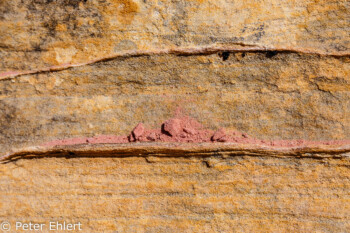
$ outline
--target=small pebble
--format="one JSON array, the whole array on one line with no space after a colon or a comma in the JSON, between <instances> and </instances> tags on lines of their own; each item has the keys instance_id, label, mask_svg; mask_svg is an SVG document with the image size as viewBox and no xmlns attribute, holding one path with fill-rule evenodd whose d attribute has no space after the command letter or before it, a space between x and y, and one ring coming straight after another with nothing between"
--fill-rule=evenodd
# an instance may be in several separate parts
<instances>
[{"instance_id":1,"label":"small pebble","mask_svg":"<svg viewBox=\"0 0 350 233\"><path fill-rule=\"evenodd\" d=\"M163 125L163 129L172 136L176 136L177 135L182 131L181 120L179 119L172 119L165 121Z\"/></svg>"},{"instance_id":2,"label":"small pebble","mask_svg":"<svg viewBox=\"0 0 350 233\"><path fill-rule=\"evenodd\" d=\"M143 135L145 129L142 123L140 123L133 129L132 134L135 139L136 140Z\"/></svg>"},{"instance_id":3,"label":"small pebble","mask_svg":"<svg viewBox=\"0 0 350 233\"><path fill-rule=\"evenodd\" d=\"M216 131L212 137L212 141L226 142L224 141L228 140L226 138L226 134L224 130L225 129L221 129L217 131Z\"/></svg>"}]
</instances>

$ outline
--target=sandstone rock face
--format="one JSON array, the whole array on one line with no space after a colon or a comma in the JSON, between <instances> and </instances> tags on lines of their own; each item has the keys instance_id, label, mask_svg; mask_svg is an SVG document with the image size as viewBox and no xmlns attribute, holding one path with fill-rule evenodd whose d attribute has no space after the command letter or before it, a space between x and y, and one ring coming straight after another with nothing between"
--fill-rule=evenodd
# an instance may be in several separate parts
<instances>
[{"instance_id":1,"label":"sandstone rock face","mask_svg":"<svg viewBox=\"0 0 350 233\"><path fill-rule=\"evenodd\" d=\"M345 0L308 0L295 2L290 0L260 0L233 1L227 0L154 1L132 0L63 0L59 1L45 0L3 0L0 4L0 49L0 70L4 71L36 69L54 65L85 62L98 58L125 51L141 50L154 50L171 48L215 45L252 44L270 48L279 47L339 54L349 53L349 39L348 30L350 17L349 2Z\"/></svg>"},{"instance_id":2,"label":"sandstone rock face","mask_svg":"<svg viewBox=\"0 0 350 233\"><path fill-rule=\"evenodd\" d=\"M206 127L214 130L224 127L228 129L241 131L260 139L306 139L311 140L350 139L350 65L348 57L338 57L282 52L271 57L265 52L233 52L225 62L218 54L190 56L164 55L121 57L88 65L52 72L45 72L18 76L0 81L0 92L2 93L0 118L2 130L0 143L2 151L18 147L34 145L57 139L105 134L126 135L141 121L149 128L159 128L162 123L173 116L179 107L187 114L196 119Z\"/></svg>"},{"instance_id":3,"label":"sandstone rock face","mask_svg":"<svg viewBox=\"0 0 350 233\"><path fill-rule=\"evenodd\" d=\"M142 158L138 157L118 158L48 158L29 160L20 160L15 163L0 166L1 180L0 198L1 197L0 220L8 220L12 225L17 221L29 221L48 224L50 220L56 221L81 222L83 232L316 232L346 232L350 231L349 160L329 159L323 160L308 158L301 159L291 158L253 157L238 156L227 158L214 157L206 158L190 157L182 158L156 157Z\"/></svg>"},{"instance_id":4,"label":"sandstone rock face","mask_svg":"<svg viewBox=\"0 0 350 233\"><path fill-rule=\"evenodd\" d=\"M260 0L191 0L187 1L105 0L1 0L0 5L0 162L0 223L7 220L13 225L16 221L46 223L51 220L83 223L83 232L350 232L349 171L350 129L350 2L346 0ZM197 143L178 143L186 137L198 138ZM232 132L245 139L232 142ZM191 119L190 125L173 119ZM178 141L166 141L167 137L178 137Z\"/></svg>"}]
</instances>

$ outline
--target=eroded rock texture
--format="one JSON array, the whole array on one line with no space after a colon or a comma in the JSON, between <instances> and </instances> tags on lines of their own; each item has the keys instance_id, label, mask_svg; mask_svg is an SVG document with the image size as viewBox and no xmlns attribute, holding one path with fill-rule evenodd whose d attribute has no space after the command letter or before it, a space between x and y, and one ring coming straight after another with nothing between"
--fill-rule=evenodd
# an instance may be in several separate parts
<instances>
[{"instance_id":1,"label":"eroded rock texture","mask_svg":"<svg viewBox=\"0 0 350 233\"><path fill-rule=\"evenodd\" d=\"M346 0L265 0L191 0L187 1L109 0L1 0L0 5L0 155L0 159L18 156L0 164L0 220L45 222L51 220L82 221L85 232L312 232L349 232L349 176L350 104L350 2ZM249 145L240 145L240 153L220 155L218 147L223 143L219 134L206 153L198 154L192 147L194 155L179 150L185 145L164 144L167 150L154 153L152 141L142 150L137 149L138 142L120 145L100 145L83 156L77 156L76 148L91 148L83 139L90 138L101 143L121 135L130 135L137 141L145 129L161 129L161 124L176 115L192 117L209 130L238 131L260 140L328 141L329 148L319 155L316 148L307 148L310 152L301 153L302 148L291 148L288 156L278 147L266 156L264 147L251 154ZM64 139L79 145L63 148L48 149L45 145ZM170 135L179 128L173 122L162 129ZM107 150L108 146L128 147L128 155L119 149L112 153ZM39 156L28 160L35 151ZM337 150L335 141L343 143ZM174 148L178 150L174 157Z\"/></svg>"},{"instance_id":2,"label":"eroded rock texture","mask_svg":"<svg viewBox=\"0 0 350 233\"><path fill-rule=\"evenodd\" d=\"M41 144L47 141L72 137L86 137L102 134L127 134L140 122L151 128L157 128L180 108L184 114L191 116L210 129L226 128L240 131L261 139L300 139L313 140L350 139L350 121L349 8L349 1L198 1L135 1L107 0L32 1L1 1L0 36L0 78L0 152L4 153L12 148Z\"/></svg>"},{"instance_id":3,"label":"eroded rock texture","mask_svg":"<svg viewBox=\"0 0 350 233\"><path fill-rule=\"evenodd\" d=\"M272 53L266 52L230 53L225 61L217 54L189 56L167 55L138 56L124 57L54 72L45 72L17 77L0 81L0 91L3 95L0 101L1 108L5 110L1 114L2 129L1 140L2 148L41 144L47 141L63 138L86 136L93 136L97 134L114 134L119 135L128 134L140 121L150 128L157 128L167 119L174 115L178 106L185 113L196 119L205 126L211 129L226 128L243 132L260 139L300 139L315 140L350 139L350 65L348 57L337 57L295 53L291 52Z\"/></svg>"},{"instance_id":4,"label":"eroded rock texture","mask_svg":"<svg viewBox=\"0 0 350 233\"><path fill-rule=\"evenodd\" d=\"M0 4L0 49L0 70L6 71L32 69L61 64L83 62L123 51L138 50L155 50L168 48L215 45L231 45L235 43L253 44L268 47L282 47L316 51L326 53L349 53L349 2L345 0L308 0L302 1L280 0L265 0L257 1L253 0L239 1L226 0L154 1L132 0L3 0Z\"/></svg>"},{"instance_id":5,"label":"eroded rock texture","mask_svg":"<svg viewBox=\"0 0 350 233\"><path fill-rule=\"evenodd\" d=\"M349 159L328 160L261 157L238 157L224 158L219 157L195 158L165 158L150 157L146 159L138 157L118 158L87 158L79 159L49 158L19 161L0 166L1 180L0 198L1 196L0 220L6 219L11 223L18 221L29 221L47 223L48 219L72 222L81 221L84 232L301 232L346 232L350 231L349 166Z\"/></svg>"}]
</instances>

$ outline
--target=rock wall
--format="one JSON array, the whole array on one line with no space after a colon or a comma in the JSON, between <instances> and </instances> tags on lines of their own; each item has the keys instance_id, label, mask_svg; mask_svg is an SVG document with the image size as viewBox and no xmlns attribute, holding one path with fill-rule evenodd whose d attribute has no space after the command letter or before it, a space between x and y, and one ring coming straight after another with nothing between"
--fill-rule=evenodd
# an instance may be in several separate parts
<instances>
[{"instance_id":1,"label":"rock wall","mask_svg":"<svg viewBox=\"0 0 350 233\"><path fill-rule=\"evenodd\" d=\"M349 54L349 2L345 0L307 0L303 1L281 0L244 1L232 0L149 1L137 0L17 0L3 0L0 5L1 25L0 48L2 49L0 66L3 71L39 69L48 66L70 63L74 64L89 61L123 51L144 50L153 50L199 46L244 44L260 46L270 48L280 47L299 50L309 50L324 53Z\"/></svg>"},{"instance_id":2,"label":"rock wall","mask_svg":"<svg viewBox=\"0 0 350 233\"><path fill-rule=\"evenodd\" d=\"M158 128L167 119L173 116L179 107L183 113L196 119L206 127L213 130L224 127L230 130L238 130L260 139L284 139L333 140L350 139L350 65L348 57L334 57L283 52L274 54L271 58L267 52L234 52L225 61L217 54L189 56L167 55L148 55L115 58L110 60L53 72L45 72L23 75L0 81L0 91L5 94L0 101L1 108L6 110L1 113L2 132L0 144L3 150L11 146L15 148L39 144L56 139L85 136L90 137L100 134L115 135L127 134L141 121L149 128Z\"/></svg>"},{"instance_id":3,"label":"rock wall","mask_svg":"<svg viewBox=\"0 0 350 233\"><path fill-rule=\"evenodd\" d=\"M50 221L81 221L84 232L309 232L346 232L350 230L348 215L350 210L349 196L350 108L350 2L346 0L275 0L271 1L239 0L158 0L1 0L0 5L0 161L0 222L9 221L13 228L16 221L46 223ZM187 131L172 138L162 123L175 116L195 119L207 138L198 137L197 131ZM138 140L131 132L140 122L148 131L163 134L165 140ZM231 140L212 139L214 131L228 134Z\"/></svg>"},{"instance_id":4,"label":"rock wall","mask_svg":"<svg viewBox=\"0 0 350 233\"><path fill-rule=\"evenodd\" d=\"M317 232L346 232L350 230L349 159L279 158L266 156L260 157L241 156L231 157L174 157L170 157L78 158L45 158L19 161L0 166L1 180L1 204L0 220L6 219L14 226L16 221L24 222L45 223L44 232L48 232L49 220L71 223L81 222L83 232Z\"/></svg>"}]
</instances>

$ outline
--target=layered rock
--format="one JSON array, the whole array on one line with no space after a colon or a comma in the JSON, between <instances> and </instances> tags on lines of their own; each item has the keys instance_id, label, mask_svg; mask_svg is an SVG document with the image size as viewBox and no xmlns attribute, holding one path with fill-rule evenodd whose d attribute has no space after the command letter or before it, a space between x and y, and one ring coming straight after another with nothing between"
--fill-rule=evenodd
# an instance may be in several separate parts
<instances>
[{"instance_id":1,"label":"layered rock","mask_svg":"<svg viewBox=\"0 0 350 233\"><path fill-rule=\"evenodd\" d=\"M328 158L323 159L286 157L277 158L266 155L262 156L244 156L222 157L218 155L210 157L197 156L193 157L173 156L170 152L164 157L153 156L145 157L136 156L117 158L110 154L100 157L100 152L90 153L90 158L75 158L67 154L68 158L59 158L23 159L0 166L1 180L0 198L1 197L0 220L7 220L13 225L16 221L46 223L50 221L65 221L71 223L81 222L83 232L250 232L346 232L350 230L349 219L350 210L349 193L349 158L340 159Z\"/></svg>"},{"instance_id":2,"label":"layered rock","mask_svg":"<svg viewBox=\"0 0 350 233\"><path fill-rule=\"evenodd\" d=\"M231 1L221 0L160 1L122 0L2 0L0 5L0 227L5 220L14 226L16 221L43 223L52 221L82 222L83 232L233 232L350 232L349 217L350 89L350 63L349 34L350 6L347 0L262 1L248 0Z\"/></svg>"},{"instance_id":3,"label":"layered rock","mask_svg":"<svg viewBox=\"0 0 350 233\"><path fill-rule=\"evenodd\" d=\"M227 46L231 47L237 44L259 46L265 48L285 48L294 50L313 51L330 54L349 54L349 38L348 34L349 20L349 4L347 0L307 0L298 2L287 0L238 1L216 0L164 1L120 0L64 0L60 1L44 0L5 0L0 3L0 71L4 71L41 69L48 66L86 62L114 54L135 51L173 49L186 47Z\"/></svg>"},{"instance_id":4,"label":"layered rock","mask_svg":"<svg viewBox=\"0 0 350 233\"><path fill-rule=\"evenodd\" d=\"M239 52L231 53L225 62L217 53L192 56L164 55L151 55L124 57L119 57L85 66L75 67L59 71L22 75L0 81L0 91L2 95L0 102L2 111L0 120L2 131L0 143L2 152L23 146L37 145L52 140L76 137L92 137L100 134L109 135L126 135L141 121L149 128L159 128L164 121L174 116L179 106L184 115L188 115L197 120L208 129L215 130L224 127L230 130L245 132L258 139L268 139L342 140L350 138L350 65L348 57L321 56L301 53L287 52L276 53L271 58L268 52Z\"/></svg>"}]
</instances>

